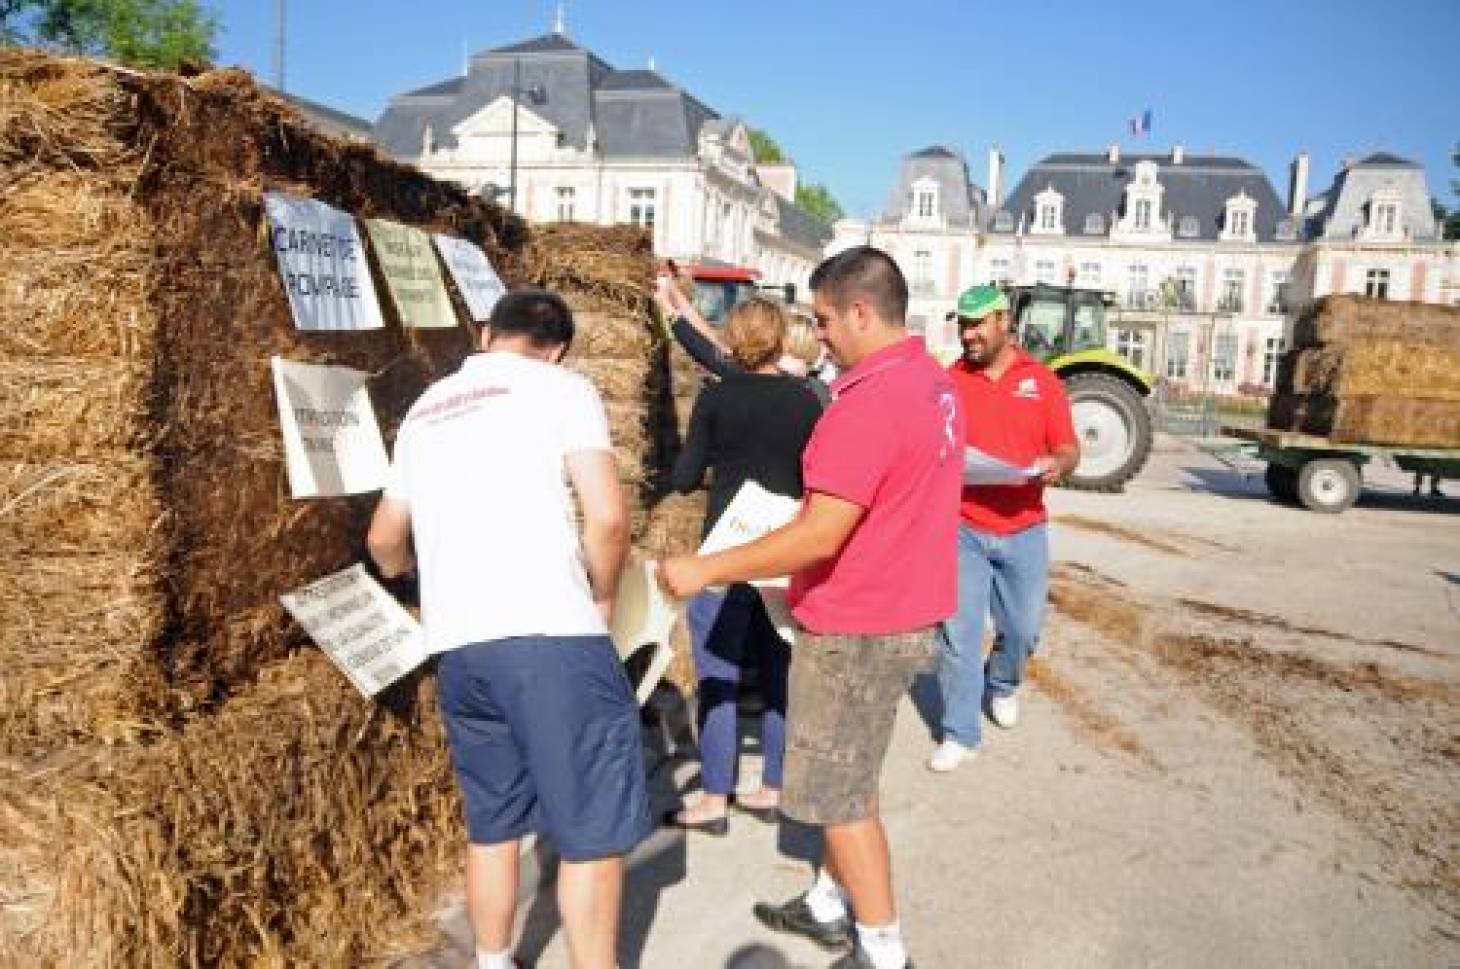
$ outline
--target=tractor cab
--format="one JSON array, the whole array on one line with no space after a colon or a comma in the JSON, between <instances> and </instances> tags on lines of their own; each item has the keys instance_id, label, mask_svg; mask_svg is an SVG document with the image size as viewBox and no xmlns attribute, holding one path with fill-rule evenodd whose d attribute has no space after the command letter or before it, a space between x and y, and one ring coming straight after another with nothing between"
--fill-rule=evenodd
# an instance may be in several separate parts
<instances>
[{"instance_id":1,"label":"tractor cab","mask_svg":"<svg viewBox=\"0 0 1460 969\"><path fill-rule=\"evenodd\" d=\"M1040 284L1032 287L1015 289L1010 292L1011 310L1020 344L1038 359L1046 361L1074 352L1106 348L1106 321L1109 296L1099 291L1070 289Z\"/></svg>"},{"instance_id":2,"label":"tractor cab","mask_svg":"<svg viewBox=\"0 0 1460 969\"><path fill-rule=\"evenodd\" d=\"M692 263L678 267L694 281L693 301L696 309L707 322L716 327L722 326L729 310L742 301L761 295L784 301L788 305L794 305L796 297L796 286L790 283L781 285L760 283L762 276L759 270L731 265Z\"/></svg>"}]
</instances>

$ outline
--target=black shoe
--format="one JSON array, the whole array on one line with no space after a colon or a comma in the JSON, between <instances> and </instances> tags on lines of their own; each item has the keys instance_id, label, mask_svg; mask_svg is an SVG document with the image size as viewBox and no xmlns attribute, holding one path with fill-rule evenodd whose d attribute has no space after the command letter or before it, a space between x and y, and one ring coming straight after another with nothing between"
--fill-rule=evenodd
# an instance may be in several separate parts
<instances>
[{"instance_id":1,"label":"black shoe","mask_svg":"<svg viewBox=\"0 0 1460 969\"><path fill-rule=\"evenodd\" d=\"M874 969L874 964L870 957L860 945L856 945L852 951L832 964L830 969ZM914 969L913 961L909 958L903 963L903 969Z\"/></svg>"},{"instance_id":2,"label":"black shoe","mask_svg":"<svg viewBox=\"0 0 1460 969\"><path fill-rule=\"evenodd\" d=\"M779 807L758 807L743 804L733 798L728 802L735 810L753 817L762 822L769 823L775 823L779 818Z\"/></svg>"},{"instance_id":3,"label":"black shoe","mask_svg":"<svg viewBox=\"0 0 1460 969\"><path fill-rule=\"evenodd\" d=\"M697 822L686 822L678 816L680 812L676 810L668 812L663 816L662 820L664 827L670 827L719 837L728 835L729 825L728 815Z\"/></svg>"},{"instance_id":4,"label":"black shoe","mask_svg":"<svg viewBox=\"0 0 1460 969\"><path fill-rule=\"evenodd\" d=\"M814 917L803 893L782 904L756 903L753 908L753 914L762 924L775 931L801 935L827 949L844 949L852 940L852 926L849 918L845 917L829 922L821 922Z\"/></svg>"}]
</instances>

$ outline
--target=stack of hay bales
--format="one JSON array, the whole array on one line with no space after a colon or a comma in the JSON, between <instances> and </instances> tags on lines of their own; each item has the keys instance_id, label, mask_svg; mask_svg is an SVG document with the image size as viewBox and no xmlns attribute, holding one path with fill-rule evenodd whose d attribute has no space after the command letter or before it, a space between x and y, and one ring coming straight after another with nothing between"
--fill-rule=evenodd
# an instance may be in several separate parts
<instances>
[{"instance_id":1,"label":"stack of hay bales","mask_svg":"<svg viewBox=\"0 0 1460 969\"><path fill-rule=\"evenodd\" d=\"M318 198L361 217L378 216L475 240L510 283L557 282L575 304L615 291L621 298L585 316L579 358L615 405L614 431L624 475L637 483L643 471L654 341L641 282L653 266L639 243L619 263L566 270L577 242L528 252L528 229L495 208L362 147L325 139L238 71L180 79L14 50L0 52L0 529L9 551L0 579L0 965L354 965L418 940L437 890L459 870L462 825L429 675L416 677L367 704L282 612L277 596L358 559L373 496L293 502L288 495L268 357L351 366L375 374L370 391L387 441L418 392L470 352L466 328L404 329L386 298L384 330L306 334L295 329L263 227L262 192L270 189ZM593 372L595 349L619 364ZM647 346L639 378L628 363Z\"/></svg>"},{"instance_id":2,"label":"stack of hay bales","mask_svg":"<svg viewBox=\"0 0 1460 969\"><path fill-rule=\"evenodd\" d=\"M1336 441L1418 447L1460 447L1460 308L1343 295L1324 297L1313 304L1295 323L1292 346L1279 369L1277 389L1269 409L1269 427L1329 437Z\"/></svg>"}]
</instances>

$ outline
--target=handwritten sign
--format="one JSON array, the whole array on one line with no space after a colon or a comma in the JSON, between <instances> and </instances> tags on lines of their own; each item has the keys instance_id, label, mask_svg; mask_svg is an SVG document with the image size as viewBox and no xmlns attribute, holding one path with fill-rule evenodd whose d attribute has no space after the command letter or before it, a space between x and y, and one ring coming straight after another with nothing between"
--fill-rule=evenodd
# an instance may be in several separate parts
<instances>
[{"instance_id":1,"label":"handwritten sign","mask_svg":"<svg viewBox=\"0 0 1460 969\"><path fill-rule=\"evenodd\" d=\"M357 564L279 598L287 611L365 697L370 698L424 662L427 655L421 626L361 566Z\"/></svg>"},{"instance_id":2,"label":"handwritten sign","mask_svg":"<svg viewBox=\"0 0 1460 969\"><path fill-rule=\"evenodd\" d=\"M379 264L403 325L418 328L448 328L456 326L458 322L437 263L428 234L418 229L384 219L368 219L365 223Z\"/></svg>"},{"instance_id":3,"label":"handwritten sign","mask_svg":"<svg viewBox=\"0 0 1460 969\"><path fill-rule=\"evenodd\" d=\"M470 241L437 233L433 240L467 305L474 321L480 322L488 319L496 302L507 290L481 248Z\"/></svg>"},{"instance_id":4,"label":"handwritten sign","mask_svg":"<svg viewBox=\"0 0 1460 969\"><path fill-rule=\"evenodd\" d=\"M308 331L369 330L385 326L354 218L348 214L319 201L276 193L265 193L265 207L269 225L269 241L275 253L297 329Z\"/></svg>"},{"instance_id":5,"label":"handwritten sign","mask_svg":"<svg viewBox=\"0 0 1460 969\"><path fill-rule=\"evenodd\" d=\"M388 460L366 384L369 375L349 368L298 363L273 356L271 364L291 493L294 498L337 496L372 491L383 487L388 473Z\"/></svg>"}]
</instances>

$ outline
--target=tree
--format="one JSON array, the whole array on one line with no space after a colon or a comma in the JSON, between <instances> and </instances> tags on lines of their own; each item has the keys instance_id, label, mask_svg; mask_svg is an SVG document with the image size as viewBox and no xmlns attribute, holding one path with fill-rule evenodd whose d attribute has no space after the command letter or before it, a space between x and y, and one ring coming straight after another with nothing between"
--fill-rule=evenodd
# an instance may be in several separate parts
<instances>
[{"instance_id":1,"label":"tree","mask_svg":"<svg viewBox=\"0 0 1460 969\"><path fill-rule=\"evenodd\" d=\"M1446 211L1444 215L1444 227L1443 238L1448 239L1460 239L1460 203ZM1451 178L1450 183L1450 192L1460 201L1460 179ZM1460 168L1460 143L1457 143L1451 155L1452 163Z\"/></svg>"},{"instance_id":2,"label":"tree","mask_svg":"<svg viewBox=\"0 0 1460 969\"><path fill-rule=\"evenodd\" d=\"M194 0L0 0L0 40L51 46L73 53L110 57L135 67L172 69L186 61L209 62L214 55L213 40L217 27L216 16Z\"/></svg>"},{"instance_id":3,"label":"tree","mask_svg":"<svg viewBox=\"0 0 1460 969\"><path fill-rule=\"evenodd\" d=\"M829 225L842 218L845 214L843 209L828 189L822 184L802 184L797 187L796 204L819 220Z\"/></svg>"},{"instance_id":4,"label":"tree","mask_svg":"<svg viewBox=\"0 0 1460 969\"><path fill-rule=\"evenodd\" d=\"M775 140L763 130L752 128L747 128L753 159L757 164L768 164L786 161L783 151Z\"/></svg>"}]
</instances>

